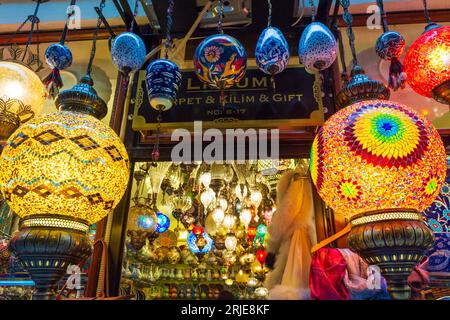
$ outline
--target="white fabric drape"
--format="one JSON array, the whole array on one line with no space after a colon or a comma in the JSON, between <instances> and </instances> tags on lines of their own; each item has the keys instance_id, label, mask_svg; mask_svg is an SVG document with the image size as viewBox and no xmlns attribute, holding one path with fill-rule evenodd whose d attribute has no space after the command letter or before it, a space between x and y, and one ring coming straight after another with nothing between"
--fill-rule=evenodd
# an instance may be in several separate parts
<instances>
[{"instance_id":1,"label":"white fabric drape","mask_svg":"<svg viewBox=\"0 0 450 320\"><path fill-rule=\"evenodd\" d=\"M295 170L284 173L277 186L277 210L272 219L269 229L268 251L277 254L274 269L268 274L265 285L269 290L269 299L309 299L309 273L311 261L310 249L317 242L314 218L314 209L312 189L312 184L304 164Z\"/></svg>"}]
</instances>

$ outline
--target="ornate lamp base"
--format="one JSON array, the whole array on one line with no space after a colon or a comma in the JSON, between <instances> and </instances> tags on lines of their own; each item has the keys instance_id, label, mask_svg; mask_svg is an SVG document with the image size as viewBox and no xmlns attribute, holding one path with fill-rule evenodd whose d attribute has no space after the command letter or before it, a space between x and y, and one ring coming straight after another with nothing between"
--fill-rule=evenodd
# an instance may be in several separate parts
<instances>
[{"instance_id":1,"label":"ornate lamp base","mask_svg":"<svg viewBox=\"0 0 450 320\"><path fill-rule=\"evenodd\" d=\"M54 288L58 281L62 278L66 271L69 264L78 264L87 258L91 253L91 243L87 233L88 225L78 221L72 220L67 217L52 215L36 216L24 219L21 223L20 231L14 235L10 242L10 248L17 254L22 265L30 274L36 285L36 289L32 298L34 300L50 300L54 298Z\"/></svg>"},{"instance_id":2,"label":"ornate lamp base","mask_svg":"<svg viewBox=\"0 0 450 320\"><path fill-rule=\"evenodd\" d=\"M386 279L388 286L388 290L392 298L398 300L405 300L411 298L411 290L407 283L407 279L415 265L420 262L426 249L430 248L434 240L434 237L431 231L422 221L420 213L412 211L391 210L389 211L368 213L354 217L351 221L352 228L349 235L348 240L349 247L360 254L369 265L377 265L380 269L382 274Z\"/></svg>"},{"instance_id":3,"label":"ornate lamp base","mask_svg":"<svg viewBox=\"0 0 450 320\"><path fill-rule=\"evenodd\" d=\"M450 105L450 80L447 80L447 81L441 84L432 90L433 99L441 103Z\"/></svg>"}]
</instances>

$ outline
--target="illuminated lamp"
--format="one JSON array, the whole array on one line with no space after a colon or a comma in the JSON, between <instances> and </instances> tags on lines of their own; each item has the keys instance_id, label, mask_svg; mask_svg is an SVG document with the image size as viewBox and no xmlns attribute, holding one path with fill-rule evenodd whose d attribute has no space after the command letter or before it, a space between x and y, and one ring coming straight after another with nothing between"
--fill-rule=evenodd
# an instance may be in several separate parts
<instances>
[{"instance_id":1,"label":"illuminated lamp","mask_svg":"<svg viewBox=\"0 0 450 320\"><path fill-rule=\"evenodd\" d=\"M250 223L252 218L252 214L250 210L247 208L242 210L239 217L242 224L243 223L247 228Z\"/></svg>"},{"instance_id":2,"label":"illuminated lamp","mask_svg":"<svg viewBox=\"0 0 450 320\"><path fill-rule=\"evenodd\" d=\"M157 226L155 231L159 234L166 232L169 229L170 225L170 221L169 217L160 212L157 212Z\"/></svg>"},{"instance_id":3,"label":"illuminated lamp","mask_svg":"<svg viewBox=\"0 0 450 320\"><path fill-rule=\"evenodd\" d=\"M10 247L18 256L22 264L28 271L36 284L36 290L32 299L53 299L53 289L58 280L64 275L69 264L78 264L91 254L91 245L88 235L89 226L102 219L112 211L121 199L127 187L129 176L129 162L127 152L123 144L114 131L94 116L105 113L106 103L98 97L92 87L92 80L86 75L80 84L69 90L61 92L55 103L60 111L33 119L19 127L8 140L0 159L0 184L1 192L11 208L22 218L19 231L11 238Z\"/></svg>"},{"instance_id":4,"label":"illuminated lamp","mask_svg":"<svg viewBox=\"0 0 450 320\"><path fill-rule=\"evenodd\" d=\"M261 265L262 268L263 266L267 256L267 252L262 248L260 249L258 249L256 253L256 258Z\"/></svg>"},{"instance_id":5,"label":"illuminated lamp","mask_svg":"<svg viewBox=\"0 0 450 320\"><path fill-rule=\"evenodd\" d=\"M200 258L202 258L204 254L208 253L212 248L214 242L209 235L205 232L203 228L199 226L195 226L189 234L187 238L187 243L189 248L191 252L195 254Z\"/></svg>"},{"instance_id":6,"label":"illuminated lamp","mask_svg":"<svg viewBox=\"0 0 450 320\"><path fill-rule=\"evenodd\" d=\"M213 190L211 189L207 189L201 193L200 200L204 207L204 208L208 208L215 198L215 194Z\"/></svg>"},{"instance_id":7,"label":"illuminated lamp","mask_svg":"<svg viewBox=\"0 0 450 320\"><path fill-rule=\"evenodd\" d=\"M425 29L425 32L418 38L413 43L409 48L405 56L404 63L405 71L407 75L407 82L414 91L423 96L432 98L441 103L450 105L450 26L440 26L430 22Z\"/></svg>"},{"instance_id":8,"label":"illuminated lamp","mask_svg":"<svg viewBox=\"0 0 450 320\"><path fill-rule=\"evenodd\" d=\"M349 247L360 254L368 264L379 266L388 283L388 289L393 299L409 299L411 292L406 280L412 269L422 258L425 250L433 244L433 235L423 222L420 213L432 203L444 182L446 170L446 157L444 145L437 131L428 121L406 106L383 99L387 93L381 84L367 78L361 73L357 73L358 81L354 79L338 94L338 99L345 108L337 112L325 123L316 136L311 149L310 169L313 181L320 196L337 214L343 214L350 219L351 230L348 239ZM351 90L350 85L360 90Z\"/></svg>"},{"instance_id":9,"label":"illuminated lamp","mask_svg":"<svg viewBox=\"0 0 450 320\"><path fill-rule=\"evenodd\" d=\"M220 207L216 207L211 214L213 219L217 226L220 226L224 220L225 215L224 210Z\"/></svg>"},{"instance_id":10,"label":"illuminated lamp","mask_svg":"<svg viewBox=\"0 0 450 320\"><path fill-rule=\"evenodd\" d=\"M236 249L237 243L237 239L234 234L230 233L231 234L228 234L225 240L225 246L228 251L234 252Z\"/></svg>"},{"instance_id":11,"label":"illuminated lamp","mask_svg":"<svg viewBox=\"0 0 450 320\"><path fill-rule=\"evenodd\" d=\"M26 66L17 62L5 61L0 61L0 141L5 140L19 127L21 123L24 123L40 113L44 105L46 92L44 86L36 73Z\"/></svg>"},{"instance_id":12,"label":"illuminated lamp","mask_svg":"<svg viewBox=\"0 0 450 320\"><path fill-rule=\"evenodd\" d=\"M233 229L234 225L235 225L236 219L232 214L226 214L223 220L222 224L229 232L229 230Z\"/></svg>"},{"instance_id":13,"label":"illuminated lamp","mask_svg":"<svg viewBox=\"0 0 450 320\"><path fill-rule=\"evenodd\" d=\"M257 233L257 230L255 226L248 226L247 231L247 235L249 238L251 242L253 242Z\"/></svg>"}]
</instances>

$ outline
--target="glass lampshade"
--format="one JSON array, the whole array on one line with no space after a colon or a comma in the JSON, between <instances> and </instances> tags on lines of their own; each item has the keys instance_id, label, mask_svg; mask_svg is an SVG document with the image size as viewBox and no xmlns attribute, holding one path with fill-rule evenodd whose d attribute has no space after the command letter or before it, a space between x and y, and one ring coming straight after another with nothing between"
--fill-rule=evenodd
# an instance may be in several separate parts
<instances>
[{"instance_id":1,"label":"glass lampshade","mask_svg":"<svg viewBox=\"0 0 450 320\"><path fill-rule=\"evenodd\" d=\"M438 86L450 80L450 26L441 26L424 32L409 48L405 56L404 63L404 68L407 75L407 82L415 92L426 97L432 97L432 91Z\"/></svg>"},{"instance_id":2,"label":"glass lampshade","mask_svg":"<svg viewBox=\"0 0 450 320\"><path fill-rule=\"evenodd\" d=\"M420 212L427 208L436 197L445 178L446 168L446 155L444 146L438 133L432 124L408 107L386 100L369 100L355 103L339 111L330 118L319 131L313 143L311 154L310 168L313 181L322 199L336 212L351 216L373 211L399 209L404 209Z\"/></svg>"},{"instance_id":3,"label":"glass lampshade","mask_svg":"<svg viewBox=\"0 0 450 320\"><path fill-rule=\"evenodd\" d=\"M237 241L236 237L232 234L231 234L227 236L225 240L225 246L227 250L234 252L236 250L237 242Z\"/></svg>"},{"instance_id":4,"label":"glass lampshade","mask_svg":"<svg viewBox=\"0 0 450 320\"><path fill-rule=\"evenodd\" d=\"M225 214L222 208L220 207L216 207L212 212L212 218L218 227L223 222L225 215Z\"/></svg>"},{"instance_id":5,"label":"glass lampshade","mask_svg":"<svg viewBox=\"0 0 450 320\"><path fill-rule=\"evenodd\" d=\"M250 223L252 218L252 216L251 211L247 208L242 210L239 217L241 222L245 225L246 228Z\"/></svg>"},{"instance_id":6,"label":"glass lampshade","mask_svg":"<svg viewBox=\"0 0 450 320\"><path fill-rule=\"evenodd\" d=\"M234 216L230 214L226 214L224 218L222 223L224 227L228 230L230 230L234 227L235 223L235 219L236 220Z\"/></svg>"},{"instance_id":7,"label":"glass lampshade","mask_svg":"<svg viewBox=\"0 0 450 320\"><path fill-rule=\"evenodd\" d=\"M76 113L62 111L36 118L20 127L9 139L1 155L0 164L0 187L3 195L13 210L22 218L34 215L44 214L49 215L54 214L80 219L91 225L104 217L115 207L122 197L126 189L129 177L129 162L127 152L122 142L113 130L92 116Z\"/></svg>"},{"instance_id":8,"label":"glass lampshade","mask_svg":"<svg viewBox=\"0 0 450 320\"><path fill-rule=\"evenodd\" d=\"M45 89L43 84L37 74L27 67L18 63L6 61L0 61L0 99L6 100L11 99L16 99L21 101L26 106L30 106L36 116L42 111L45 101Z\"/></svg>"},{"instance_id":9,"label":"glass lampshade","mask_svg":"<svg viewBox=\"0 0 450 320\"><path fill-rule=\"evenodd\" d=\"M208 208L209 206L215 198L215 194L213 190L211 189L206 189L206 190L202 192L200 198L201 202L205 208Z\"/></svg>"}]
</instances>

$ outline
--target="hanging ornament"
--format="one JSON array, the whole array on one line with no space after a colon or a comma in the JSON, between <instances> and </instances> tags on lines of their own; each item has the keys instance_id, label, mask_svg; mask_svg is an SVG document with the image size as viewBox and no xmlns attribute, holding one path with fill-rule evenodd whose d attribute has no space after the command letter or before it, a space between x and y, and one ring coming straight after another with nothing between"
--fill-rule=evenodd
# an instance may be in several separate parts
<instances>
[{"instance_id":1,"label":"hanging ornament","mask_svg":"<svg viewBox=\"0 0 450 320\"><path fill-rule=\"evenodd\" d=\"M144 42L139 36L132 32L133 31L138 10L138 0L135 1L133 19L129 31L121 34L113 39L111 46L111 52L112 61L118 70L127 75L131 72L140 70L145 62L146 56L146 48Z\"/></svg>"},{"instance_id":2,"label":"hanging ornament","mask_svg":"<svg viewBox=\"0 0 450 320\"><path fill-rule=\"evenodd\" d=\"M202 203L205 209L209 207L209 205L213 202L215 198L215 194L213 190L211 189L206 189L208 190L203 191L200 196L201 203Z\"/></svg>"},{"instance_id":3,"label":"hanging ornament","mask_svg":"<svg viewBox=\"0 0 450 320\"><path fill-rule=\"evenodd\" d=\"M167 12L166 40L165 43L165 59L158 59L152 62L147 68L146 80L149 99L151 107L159 111L165 111L171 108L175 99L181 83L181 73L178 66L172 61L168 60L168 54L170 47L171 39L171 35L170 33L173 22L173 18L174 0L169 0Z\"/></svg>"},{"instance_id":4,"label":"hanging ornament","mask_svg":"<svg viewBox=\"0 0 450 320\"><path fill-rule=\"evenodd\" d=\"M255 50L255 58L258 68L265 73L271 75L271 81L274 88L275 88L275 84L273 76L283 71L288 66L290 55L288 44L283 34L278 28L272 27L271 23L272 13L272 7L271 0L268 0L269 13L268 22L268 26L262 32L258 40Z\"/></svg>"},{"instance_id":5,"label":"hanging ornament","mask_svg":"<svg viewBox=\"0 0 450 320\"><path fill-rule=\"evenodd\" d=\"M377 40L375 48L376 53L381 59L391 61L391 64L389 70L389 87L395 91L400 88L402 89L405 87L406 75L403 70L403 66L399 60L404 51L406 42L402 35L395 31L389 31L386 16L384 9L383 0L376 0L382 17L383 27L383 33Z\"/></svg>"},{"instance_id":6,"label":"hanging ornament","mask_svg":"<svg viewBox=\"0 0 450 320\"><path fill-rule=\"evenodd\" d=\"M263 249L265 248L261 248L257 250L256 254L256 258L261 265L262 268L263 266L267 256L267 252Z\"/></svg>"},{"instance_id":7,"label":"hanging ornament","mask_svg":"<svg viewBox=\"0 0 450 320\"><path fill-rule=\"evenodd\" d=\"M407 82L415 92L425 97L432 98L441 103L450 105L450 26L443 26L433 23L428 14L427 4L424 0L425 15L428 22L424 32L413 43L408 49L404 61L405 71L407 75Z\"/></svg>"},{"instance_id":8,"label":"hanging ornament","mask_svg":"<svg viewBox=\"0 0 450 320\"><path fill-rule=\"evenodd\" d=\"M242 210L239 217L241 222L242 223L243 223L245 227L249 227L248 226L250 223L252 218L252 214L250 210L247 208L246 208Z\"/></svg>"},{"instance_id":9,"label":"hanging ornament","mask_svg":"<svg viewBox=\"0 0 450 320\"><path fill-rule=\"evenodd\" d=\"M236 39L223 33L222 25L223 9L223 0L220 0L221 11L219 18L218 29L219 33L208 37L199 44L195 51L194 58L194 64L195 72L198 78L212 88L222 90L230 88L239 82L245 75L247 63L247 59L245 50L241 43ZM224 101L222 93L222 102Z\"/></svg>"},{"instance_id":10,"label":"hanging ornament","mask_svg":"<svg viewBox=\"0 0 450 320\"><path fill-rule=\"evenodd\" d=\"M55 99L59 92L59 89L63 87L62 79L60 74L60 70L64 70L71 66L73 59L72 54L69 48L64 45L67 36L68 30L68 25L70 20L74 13L73 9L72 11L68 12L63 32L59 43L50 45L45 52L45 56L47 64L52 68L52 72L48 76L44 78L42 82L47 87L48 97ZM69 9L76 5L76 0L71 0ZM38 1L39 3L43 1Z\"/></svg>"},{"instance_id":11,"label":"hanging ornament","mask_svg":"<svg viewBox=\"0 0 450 320\"><path fill-rule=\"evenodd\" d=\"M220 226L224 220L225 215L224 210L220 207L216 207L211 214L213 219L217 226Z\"/></svg>"},{"instance_id":12,"label":"hanging ornament","mask_svg":"<svg viewBox=\"0 0 450 320\"><path fill-rule=\"evenodd\" d=\"M300 62L308 69L321 71L331 66L334 62L337 56L337 43L335 38L327 26L319 22L315 22L315 6L313 1L311 0L310 4L312 8L312 23L306 27L301 36L299 43L299 54Z\"/></svg>"},{"instance_id":13,"label":"hanging ornament","mask_svg":"<svg viewBox=\"0 0 450 320\"><path fill-rule=\"evenodd\" d=\"M237 240L236 236L232 233L229 233L231 234L228 234L225 240L225 246L228 251L234 252L236 249L237 244Z\"/></svg>"},{"instance_id":14,"label":"hanging ornament","mask_svg":"<svg viewBox=\"0 0 450 320\"><path fill-rule=\"evenodd\" d=\"M155 231L159 234L163 233L169 229L170 225L170 221L169 217L160 212L157 212L157 226Z\"/></svg>"}]
</instances>

